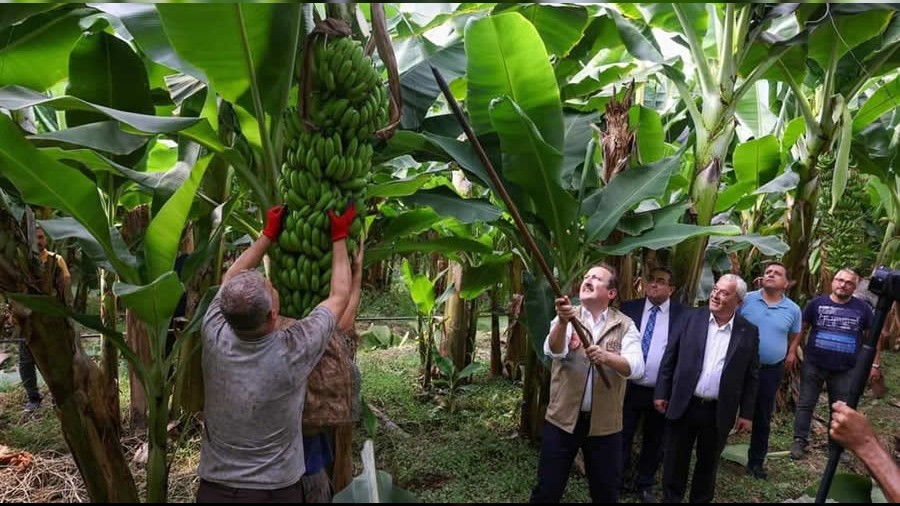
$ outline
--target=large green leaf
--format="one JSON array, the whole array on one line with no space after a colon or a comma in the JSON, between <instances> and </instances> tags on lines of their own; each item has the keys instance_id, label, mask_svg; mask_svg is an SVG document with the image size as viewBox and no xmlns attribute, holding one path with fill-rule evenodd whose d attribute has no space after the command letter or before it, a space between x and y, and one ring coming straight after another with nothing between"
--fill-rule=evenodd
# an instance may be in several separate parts
<instances>
[{"instance_id":1,"label":"large green leaf","mask_svg":"<svg viewBox=\"0 0 900 506\"><path fill-rule=\"evenodd\" d=\"M202 72L180 58L172 47L162 25L159 14L154 4L130 3L94 3L94 7L118 19L124 26L124 31L117 27L117 32L125 32L133 37L134 42L149 59L159 64L184 73L205 81L206 79Z\"/></svg>"},{"instance_id":2,"label":"large green leaf","mask_svg":"<svg viewBox=\"0 0 900 506\"><path fill-rule=\"evenodd\" d=\"M498 97L508 97L517 103L525 115L533 122L544 141L557 151L563 150L563 118L558 86L544 45L535 27L520 14L512 12L482 19L469 24L466 31L467 75L467 108L476 131L479 135L496 130L489 104Z\"/></svg>"},{"instance_id":3,"label":"large green leaf","mask_svg":"<svg viewBox=\"0 0 900 506\"><path fill-rule=\"evenodd\" d=\"M670 177L679 166L679 156L675 155L652 164L627 170L614 177L605 188L599 190L588 197L582 207L582 214L589 217L586 228L587 241L605 240L615 227L620 218L629 210L645 199L660 196L665 190Z\"/></svg>"},{"instance_id":4,"label":"large green leaf","mask_svg":"<svg viewBox=\"0 0 900 506\"><path fill-rule=\"evenodd\" d=\"M638 248L647 248L656 250L673 246L691 237L711 235L724 235L735 236L741 233L741 228L733 225L709 226L699 226L687 224L669 224L655 227L648 232L638 237L624 239L615 245L599 247L600 252L610 255L624 255Z\"/></svg>"},{"instance_id":5,"label":"large green leaf","mask_svg":"<svg viewBox=\"0 0 900 506\"><path fill-rule=\"evenodd\" d=\"M79 163L89 170L95 173L113 173L124 177L149 190L157 189L161 182L164 173L154 172L143 172L130 169L114 162L94 151L86 149L75 149L67 150L56 147L46 147L38 150L56 160L67 160Z\"/></svg>"},{"instance_id":6,"label":"large green leaf","mask_svg":"<svg viewBox=\"0 0 900 506\"><path fill-rule=\"evenodd\" d=\"M737 204L741 203L746 196L752 194L757 188L755 181L743 180L730 185L718 194L715 204L714 212L719 213L729 209Z\"/></svg>"},{"instance_id":7,"label":"large green leaf","mask_svg":"<svg viewBox=\"0 0 900 506\"><path fill-rule=\"evenodd\" d=\"M832 58L839 59L849 51L858 45L882 33L889 22L893 13L891 10L883 10L874 9L851 15L833 15L829 14L815 27L810 35L808 47L809 57L815 61L823 68L827 68L829 62Z\"/></svg>"},{"instance_id":8,"label":"large green leaf","mask_svg":"<svg viewBox=\"0 0 900 506\"><path fill-rule=\"evenodd\" d=\"M740 97L735 111L735 115L740 122L750 131L753 137L760 138L773 132L778 119L769 107L768 101L768 97L760 92L763 82L758 81ZM770 83L764 83L767 85L773 85Z\"/></svg>"},{"instance_id":9,"label":"large green leaf","mask_svg":"<svg viewBox=\"0 0 900 506\"><path fill-rule=\"evenodd\" d=\"M857 111L853 119L853 133L855 134L861 131L879 117L889 111L896 110L900 105L900 77L895 77L890 82L881 87L864 102L862 107Z\"/></svg>"},{"instance_id":10,"label":"large green leaf","mask_svg":"<svg viewBox=\"0 0 900 506\"><path fill-rule=\"evenodd\" d=\"M781 162L781 155L779 142L772 134L763 137L751 140L738 145L733 154L733 165L738 181L754 183L754 187L767 182L775 177Z\"/></svg>"},{"instance_id":11,"label":"large green leaf","mask_svg":"<svg viewBox=\"0 0 900 506\"><path fill-rule=\"evenodd\" d=\"M431 67L437 68L448 82L464 75L466 70L466 57L464 43L460 40L446 47L440 48L433 52L424 56L421 60L400 75L401 93L403 104L402 127L410 129L419 129L434 102L441 92L435 80Z\"/></svg>"},{"instance_id":12,"label":"large green leaf","mask_svg":"<svg viewBox=\"0 0 900 506\"><path fill-rule=\"evenodd\" d=\"M126 155L133 152L147 143L146 137L123 132L116 121L102 121L95 123L85 124L71 128L47 132L41 134L29 136L30 140L47 141L54 141L94 149L115 155Z\"/></svg>"},{"instance_id":13,"label":"large green leaf","mask_svg":"<svg viewBox=\"0 0 900 506\"><path fill-rule=\"evenodd\" d=\"M797 186L799 182L799 175L791 170L789 169L767 183L761 186L752 193L757 194L782 193L794 190Z\"/></svg>"},{"instance_id":14,"label":"large green leaf","mask_svg":"<svg viewBox=\"0 0 900 506\"><path fill-rule=\"evenodd\" d=\"M777 236L764 236L757 234L749 234L735 237L711 237L709 243L710 246L720 247L721 245L731 243L747 243L757 248L763 255L777 257L784 255L790 247Z\"/></svg>"},{"instance_id":15,"label":"large green leaf","mask_svg":"<svg viewBox=\"0 0 900 506\"><path fill-rule=\"evenodd\" d=\"M589 114L566 114L565 119L565 143L564 156L561 171L561 179L564 184L571 179L573 174L577 168L584 163L588 143L594 135L590 124L600 122L600 114L596 113ZM577 185L571 184L569 188L575 189Z\"/></svg>"},{"instance_id":16,"label":"large green leaf","mask_svg":"<svg viewBox=\"0 0 900 506\"><path fill-rule=\"evenodd\" d=\"M411 195L415 193L423 186L431 181L433 174L419 174L409 177L401 179L392 179L383 183L374 184L367 187L366 192L367 198L384 198L401 197Z\"/></svg>"},{"instance_id":17,"label":"large green leaf","mask_svg":"<svg viewBox=\"0 0 900 506\"><path fill-rule=\"evenodd\" d=\"M663 158L665 151L663 126L660 115L655 111L644 106L636 105L629 110L629 125L635 132L639 158L639 163L643 165L654 163Z\"/></svg>"},{"instance_id":18,"label":"large green leaf","mask_svg":"<svg viewBox=\"0 0 900 506\"><path fill-rule=\"evenodd\" d=\"M738 464L742 466L747 466L748 458L747 456L750 445L746 443L740 443L738 444L730 444L726 445L721 454L721 458Z\"/></svg>"},{"instance_id":19,"label":"large green leaf","mask_svg":"<svg viewBox=\"0 0 900 506\"><path fill-rule=\"evenodd\" d=\"M159 335L167 329L181 297L184 292L184 288L176 273L171 269L149 283L145 285L135 285L124 283L114 283L113 288L114 294L119 297L123 304L154 331L154 335Z\"/></svg>"},{"instance_id":20,"label":"large green leaf","mask_svg":"<svg viewBox=\"0 0 900 506\"><path fill-rule=\"evenodd\" d=\"M144 251L147 264L147 272L149 279L155 279L174 268L183 229L198 187L212 156L207 156L198 161L191 171L190 176L181 186L166 202L150 223L144 238Z\"/></svg>"},{"instance_id":21,"label":"large green leaf","mask_svg":"<svg viewBox=\"0 0 900 506\"><path fill-rule=\"evenodd\" d=\"M543 345L550 329L550 323L555 316L554 301L555 297L546 278L542 276L535 278L529 271L522 275L526 291L524 303L525 315L528 332L528 339L532 349L544 366L549 368L550 359L544 354Z\"/></svg>"},{"instance_id":22,"label":"large green leaf","mask_svg":"<svg viewBox=\"0 0 900 506\"><path fill-rule=\"evenodd\" d=\"M116 256L111 240L107 218L95 184L77 169L65 165L40 152L22 136L17 127L7 116L0 114L0 167L4 176L14 184L27 203L47 206L64 212L72 216L88 230L102 246L117 273L125 280L137 280L137 275L135 269Z\"/></svg>"},{"instance_id":23,"label":"large green leaf","mask_svg":"<svg viewBox=\"0 0 900 506\"><path fill-rule=\"evenodd\" d=\"M490 112L492 123L500 138L504 154L504 176L524 190L540 212L539 219L552 231L563 250L571 248L566 239L568 235L567 231L572 225L577 213L577 203L573 197L562 188L560 171L562 160L562 154L545 141L536 127L516 102L507 97L493 101Z\"/></svg>"},{"instance_id":24,"label":"large green leaf","mask_svg":"<svg viewBox=\"0 0 900 506\"><path fill-rule=\"evenodd\" d=\"M69 54L73 45L82 32L79 23L82 17L93 12L88 9L56 9L27 18L23 23L5 27L0 32L0 86L17 85L44 91L62 80L67 76Z\"/></svg>"},{"instance_id":25,"label":"large green leaf","mask_svg":"<svg viewBox=\"0 0 900 506\"><path fill-rule=\"evenodd\" d=\"M14 4L7 3L0 11L0 29L5 29L10 26L20 23L31 17L46 11L59 7L58 4Z\"/></svg>"},{"instance_id":26,"label":"large green leaf","mask_svg":"<svg viewBox=\"0 0 900 506\"><path fill-rule=\"evenodd\" d=\"M548 53L560 56L565 56L581 38L588 21L587 11L583 6L566 5L520 4L519 12L535 26L543 41Z\"/></svg>"},{"instance_id":27,"label":"large green leaf","mask_svg":"<svg viewBox=\"0 0 900 506\"><path fill-rule=\"evenodd\" d=\"M72 50L69 62L69 82L66 90L67 94L91 103L122 111L151 115L156 114L151 96L146 68L140 58L127 43L111 34L104 32L83 35ZM105 114L91 111L70 110L66 114L66 126L73 127L106 120Z\"/></svg>"},{"instance_id":28,"label":"large green leaf","mask_svg":"<svg viewBox=\"0 0 900 506\"><path fill-rule=\"evenodd\" d=\"M506 254L502 256L486 256L483 260L482 264L474 267L467 267L463 272L463 277L460 290L460 297L466 300L471 300L476 298L487 290L500 285L507 275L507 264L511 261L512 254Z\"/></svg>"},{"instance_id":29,"label":"large green leaf","mask_svg":"<svg viewBox=\"0 0 900 506\"><path fill-rule=\"evenodd\" d=\"M454 161L469 175L476 177L483 185L493 189L492 182L480 160L472 147L469 143L430 133L423 134L406 131L399 131L391 140L388 145L388 149L382 154L386 159L391 159L404 154L414 154L418 160L449 161Z\"/></svg>"},{"instance_id":30,"label":"large green leaf","mask_svg":"<svg viewBox=\"0 0 900 506\"><path fill-rule=\"evenodd\" d=\"M644 17L650 26L674 33L681 33L683 28L676 15L671 3L644 3L634 5L643 12ZM701 41L704 37L708 29L709 15L705 3L680 3L681 8L683 9L692 29Z\"/></svg>"},{"instance_id":31,"label":"large green leaf","mask_svg":"<svg viewBox=\"0 0 900 506\"><path fill-rule=\"evenodd\" d=\"M401 200L406 204L411 205L426 206L432 208L439 216L451 216L463 223L487 222L493 222L501 216L501 210L486 200L473 198L465 199L447 187L442 186L426 190L421 190Z\"/></svg>"},{"instance_id":32,"label":"large green leaf","mask_svg":"<svg viewBox=\"0 0 900 506\"><path fill-rule=\"evenodd\" d=\"M86 227L71 217L64 217L50 220L38 220L42 228L52 240L76 239L83 253L90 257L99 266L111 271L115 270L102 246ZM110 227L111 243L116 255L127 264L136 268L138 263L136 258L130 252L116 227Z\"/></svg>"},{"instance_id":33,"label":"large green leaf","mask_svg":"<svg viewBox=\"0 0 900 506\"><path fill-rule=\"evenodd\" d=\"M799 83L804 81L807 71L807 44L793 44L800 40L789 43L793 46L782 55L778 62L762 73L761 79L785 82L792 79ZM773 44L759 40L753 42L739 65L738 74L743 77L747 77L761 64L767 59L773 49Z\"/></svg>"},{"instance_id":34,"label":"large green leaf","mask_svg":"<svg viewBox=\"0 0 900 506\"><path fill-rule=\"evenodd\" d=\"M152 116L117 110L100 105L90 103L75 97L63 96L49 98L41 94L19 86L5 86L0 89L0 107L12 110L17 110L40 105L53 107L64 110L96 111L128 125L141 132L154 133L173 133L187 128L197 123L201 118L180 118Z\"/></svg>"},{"instance_id":35,"label":"large green leaf","mask_svg":"<svg viewBox=\"0 0 900 506\"><path fill-rule=\"evenodd\" d=\"M855 474L841 473L837 473L833 475L833 480L826 499L839 503L871 503L872 480L868 477ZM805 494L811 498L815 498L819 489L820 481L819 481L805 489Z\"/></svg>"},{"instance_id":36,"label":"large green leaf","mask_svg":"<svg viewBox=\"0 0 900 506\"><path fill-rule=\"evenodd\" d=\"M382 235L382 241L389 241L400 238L407 238L415 235L430 229L439 222L445 219L430 208L418 208L405 211L394 217L385 219L385 223Z\"/></svg>"},{"instance_id":37,"label":"large green leaf","mask_svg":"<svg viewBox=\"0 0 900 506\"><path fill-rule=\"evenodd\" d=\"M181 57L203 71L216 91L225 99L234 103L245 100L252 81L251 69L255 71L264 107L269 114L281 113L274 109L289 85L293 75L291 65L296 48L290 38L290 23L299 20L300 6L296 4L246 4L158 4L157 8L170 43Z\"/></svg>"},{"instance_id":38,"label":"large green leaf","mask_svg":"<svg viewBox=\"0 0 900 506\"><path fill-rule=\"evenodd\" d=\"M607 12L612 17L619 32L619 34L630 54L639 59L649 61L655 63L661 63L664 59L658 44L649 27L642 22L637 20L627 19L613 9L608 9Z\"/></svg>"},{"instance_id":39,"label":"large green leaf","mask_svg":"<svg viewBox=\"0 0 900 506\"><path fill-rule=\"evenodd\" d=\"M430 315L434 308L435 302L434 284L427 276L413 273L408 259L404 258L401 268L403 279L420 315Z\"/></svg>"},{"instance_id":40,"label":"large green leaf","mask_svg":"<svg viewBox=\"0 0 900 506\"><path fill-rule=\"evenodd\" d=\"M806 130L806 123L805 119L801 117L797 117L788 122L787 126L784 129L783 136L781 142L781 150L783 154L789 154L791 149L800 137Z\"/></svg>"}]
</instances>

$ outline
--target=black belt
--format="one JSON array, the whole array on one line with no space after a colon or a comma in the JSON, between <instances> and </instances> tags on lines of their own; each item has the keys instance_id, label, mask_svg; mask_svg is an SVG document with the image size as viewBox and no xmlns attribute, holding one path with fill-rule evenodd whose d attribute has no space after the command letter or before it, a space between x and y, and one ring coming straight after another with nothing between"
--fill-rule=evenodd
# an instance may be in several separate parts
<instances>
[{"instance_id":1,"label":"black belt","mask_svg":"<svg viewBox=\"0 0 900 506\"><path fill-rule=\"evenodd\" d=\"M783 360L776 363L770 364L760 364L760 369L766 369L779 368L783 367L784 361L785 360Z\"/></svg>"},{"instance_id":2,"label":"black belt","mask_svg":"<svg viewBox=\"0 0 900 506\"><path fill-rule=\"evenodd\" d=\"M712 405L713 404L717 403L717 399L706 399L695 395L695 396L692 397L692 402L693 402L702 406Z\"/></svg>"}]
</instances>

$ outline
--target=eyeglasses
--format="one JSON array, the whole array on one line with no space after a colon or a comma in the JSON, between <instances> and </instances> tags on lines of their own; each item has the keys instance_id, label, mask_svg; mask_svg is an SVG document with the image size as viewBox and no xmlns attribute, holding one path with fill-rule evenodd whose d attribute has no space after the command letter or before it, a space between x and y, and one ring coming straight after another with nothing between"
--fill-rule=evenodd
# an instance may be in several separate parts
<instances>
[{"instance_id":1,"label":"eyeglasses","mask_svg":"<svg viewBox=\"0 0 900 506\"><path fill-rule=\"evenodd\" d=\"M717 294L719 294L720 297L724 298L728 298L732 296L734 294L718 287L713 287L713 288L710 293L710 296Z\"/></svg>"}]
</instances>

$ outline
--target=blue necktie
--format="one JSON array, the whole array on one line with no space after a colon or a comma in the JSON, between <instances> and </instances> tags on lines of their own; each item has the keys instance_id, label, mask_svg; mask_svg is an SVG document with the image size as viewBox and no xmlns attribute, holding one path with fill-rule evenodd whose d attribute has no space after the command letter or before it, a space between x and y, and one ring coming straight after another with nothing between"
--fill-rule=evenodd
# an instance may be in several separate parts
<instances>
[{"instance_id":1,"label":"blue necktie","mask_svg":"<svg viewBox=\"0 0 900 506\"><path fill-rule=\"evenodd\" d=\"M644 332L642 337L641 344L642 353L645 361L649 352L652 337L655 325L657 313L660 311L660 307L655 305L650 308L650 314L645 326Z\"/></svg>"}]
</instances>

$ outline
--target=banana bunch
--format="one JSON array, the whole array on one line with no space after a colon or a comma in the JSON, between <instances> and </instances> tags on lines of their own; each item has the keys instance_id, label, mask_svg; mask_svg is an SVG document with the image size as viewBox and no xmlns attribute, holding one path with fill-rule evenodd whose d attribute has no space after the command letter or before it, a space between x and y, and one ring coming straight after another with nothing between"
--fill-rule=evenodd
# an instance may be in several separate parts
<instances>
[{"instance_id":1,"label":"banana bunch","mask_svg":"<svg viewBox=\"0 0 900 506\"><path fill-rule=\"evenodd\" d=\"M373 154L372 138L376 130L387 122L387 95L370 57L366 56L360 43L345 37L313 37L306 50L312 51L311 87L308 96L307 125L303 124L297 108L288 108L284 118L284 155L279 188L288 210L277 246L272 253L272 280L281 295L281 314L301 319L329 294L332 262L329 209L340 215L353 202L357 212L348 240L348 250L354 255L365 215L364 197Z\"/></svg>"},{"instance_id":2,"label":"banana bunch","mask_svg":"<svg viewBox=\"0 0 900 506\"><path fill-rule=\"evenodd\" d=\"M818 205L820 218L818 235L822 242L822 256L825 267L832 274L845 267L861 267L873 260L878 248L876 244L873 249L866 232L866 218L868 211L865 204L869 201L863 176L851 170L844 193L833 213L829 212L832 198L831 191L834 168L834 157L830 155L821 155L817 165L820 170L819 204Z\"/></svg>"}]
</instances>

